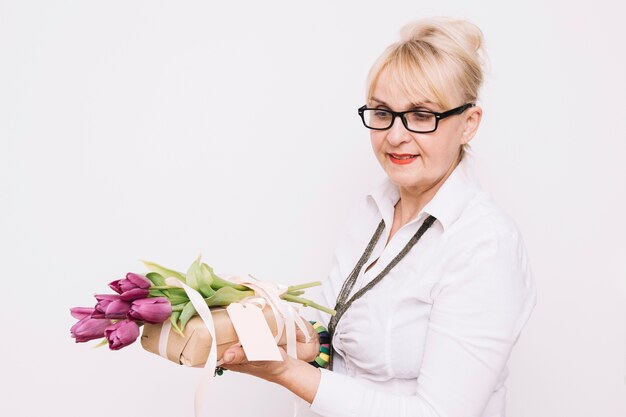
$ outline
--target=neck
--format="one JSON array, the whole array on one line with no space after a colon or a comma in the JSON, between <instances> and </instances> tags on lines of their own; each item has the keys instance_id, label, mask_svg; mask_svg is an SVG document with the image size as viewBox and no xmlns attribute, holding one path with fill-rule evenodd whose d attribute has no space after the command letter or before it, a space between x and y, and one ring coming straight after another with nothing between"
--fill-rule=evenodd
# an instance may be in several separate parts
<instances>
[{"instance_id":1,"label":"neck","mask_svg":"<svg viewBox=\"0 0 626 417\"><path fill-rule=\"evenodd\" d=\"M459 159L454 162L442 177L433 183L425 187L416 186L414 187L399 187L400 199L395 207L400 220L400 228L415 218L420 212L432 199L454 170L461 160Z\"/></svg>"}]
</instances>

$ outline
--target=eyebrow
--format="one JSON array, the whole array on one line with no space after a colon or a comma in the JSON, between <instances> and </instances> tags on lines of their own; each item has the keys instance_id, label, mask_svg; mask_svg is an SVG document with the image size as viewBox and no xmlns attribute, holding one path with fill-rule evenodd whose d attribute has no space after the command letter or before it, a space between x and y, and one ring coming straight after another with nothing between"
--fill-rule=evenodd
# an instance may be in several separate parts
<instances>
[{"instance_id":1,"label":"eyebrow","mask_svg":"<svg viewBox=\"0 0 626 417\"><path fill-rule=\"evenodd\" d=\"M410 104L414 107L412 108L414 108L426 105L427 104L435 104L428 100L426 100L422 102L415 102ZM375 97L371 97L370 100L375 101L385 106L390 107L388 104L381 100Z\"/></svg>"}]
</instances>

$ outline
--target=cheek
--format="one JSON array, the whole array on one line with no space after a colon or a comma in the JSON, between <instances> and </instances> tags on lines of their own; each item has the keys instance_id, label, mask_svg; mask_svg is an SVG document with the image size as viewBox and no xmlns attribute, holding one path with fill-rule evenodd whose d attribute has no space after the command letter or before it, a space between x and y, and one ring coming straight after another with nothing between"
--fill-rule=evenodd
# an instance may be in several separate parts
<instances>
[{"instance_id":1,"label":"cheek","mask_svg":"<svg viewBox=\"0 0 626 417\"><path fill-rule=\"evenodd\" d=\"M383 152L382 148L384 139L380 133L376 132L374 132L370 134L370 141L372 149L378 158L381 152Z\"/></svg>"},{"instance_id":2,"label":"cheek","mask_svg":"<svg viewBox=\"0 0 626 417\"><path fill-rule=\"evenodd\" d=\"M419 142L424 158L434 161L445 161L458 151L459 146L449 137L439 136L437 137L422 138Z\"/></svg>"}]
</instances>

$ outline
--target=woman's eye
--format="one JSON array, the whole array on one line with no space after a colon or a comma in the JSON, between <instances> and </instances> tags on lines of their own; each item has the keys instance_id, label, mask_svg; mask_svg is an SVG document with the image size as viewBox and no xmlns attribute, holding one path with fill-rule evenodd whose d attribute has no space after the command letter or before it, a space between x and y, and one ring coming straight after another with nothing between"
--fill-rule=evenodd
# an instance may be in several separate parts
<instances>
[{"instance_id":1,"label":"woman's eye","mask_svg":"<svg viewBox=\"0 0 626 417\"><path fill-rule=\"evenodd\" d=\"M433 116L432 114L423 112L410 112L412 113L408 113L408 117L410 120L419 121L426 121L430 120Z\"/></svg>"},{"instance_id":2,"label":"woman's eye","mask_svg":"<svg viewBox=\"0 0 626 417\"><path fill-rule=\"evenodd\" d=\"M390 113L386 111L380 110L374 110L373 114L375 118L382 120L383 119L387 119L390 117Z\"/></svg>"}]
</instances>

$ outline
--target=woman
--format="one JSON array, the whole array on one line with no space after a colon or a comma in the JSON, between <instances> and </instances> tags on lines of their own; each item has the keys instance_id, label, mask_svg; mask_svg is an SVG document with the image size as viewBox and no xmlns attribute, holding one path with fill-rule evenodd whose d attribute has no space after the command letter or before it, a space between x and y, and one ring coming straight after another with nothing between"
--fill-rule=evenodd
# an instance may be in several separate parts
<instances>
[{"instance_id":1,"label":"woman","mask_svg":"<svg viewBox=\"0 0 626 417\"><path fill-rule=\"evenodd\" d=\"M388 178L358 206L337 248L335 262L324 289L325 303L336 306L339 314L330 321L329 330L332 335L332 371L307 364L316 356L318 343L299 344L299 360L286 357L284 362L247 362L241 348L232 348L225 355L227 369L244 372L281 384L311 404L312 411L324 416L504 417L507 371L506 364L512 349L535 304L536 293L519 230L465 171L464 150L479 128L483 110L476 103L483 77L480 62L482 35L477 26L465 21L440 18L420 20L402 29L402 41L392 44L373 65L368 82L367 103L358 110L364 125L370 129L372 148Z\"/></svg>"}]
</instances>

